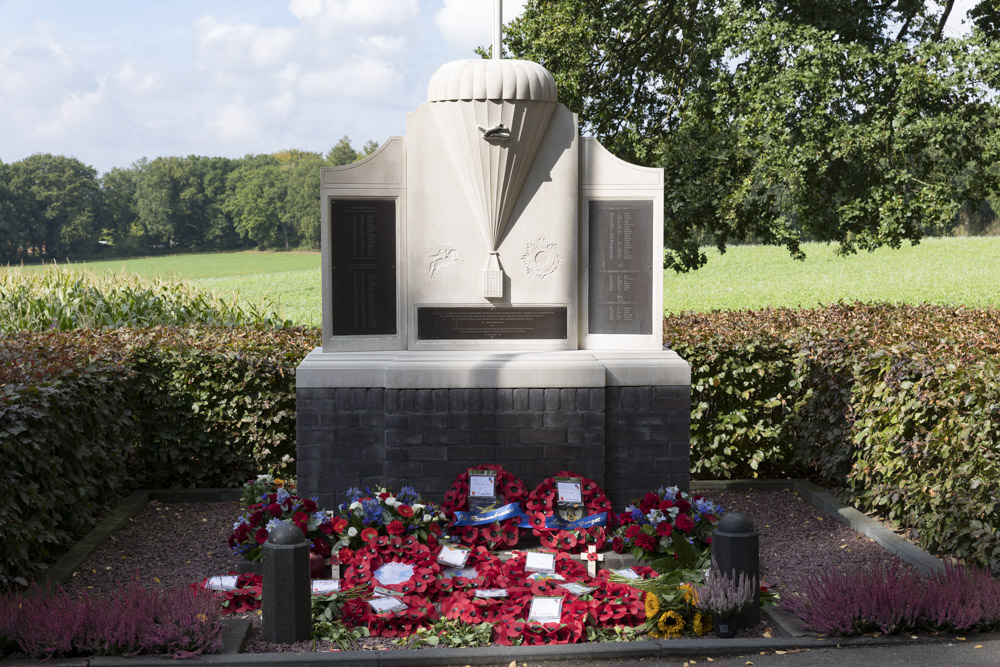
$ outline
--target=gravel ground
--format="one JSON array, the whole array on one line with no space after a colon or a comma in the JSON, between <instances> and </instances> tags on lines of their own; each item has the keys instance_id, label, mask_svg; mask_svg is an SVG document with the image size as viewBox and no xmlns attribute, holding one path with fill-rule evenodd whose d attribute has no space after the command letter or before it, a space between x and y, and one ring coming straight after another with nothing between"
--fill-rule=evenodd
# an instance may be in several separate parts
<instances>
[{"instance_id":1,"label":"gravel ground","mask_svg":"<svg viewBox=\"0 0 1000 667\"><path fill-rule=\"evenodd\" d=\"M137 575L150 585L185 586L213 575L225 574L235 569L236 560L226 542L239 509L237 502L151 503L96 552L80 570L73 575L66 589L101 594L118 587L124 578ZM858 534L789 491L730 491L705 494L728 511L738 511L747 514L760 534L761 580L783 594L794 591L797 578L833 569L844 570L892 560L893 556L871 540ZM273 645L260 640L260 616L251 613L253 629L247 650L251 652L330 650L336 647L326 642ZM389 640L375 637L362 640L362 648L376 650L394 647ZM763 623L756 628L743 631L741 636L766 636L774 631Z\"/></svg>"}]
</instances>

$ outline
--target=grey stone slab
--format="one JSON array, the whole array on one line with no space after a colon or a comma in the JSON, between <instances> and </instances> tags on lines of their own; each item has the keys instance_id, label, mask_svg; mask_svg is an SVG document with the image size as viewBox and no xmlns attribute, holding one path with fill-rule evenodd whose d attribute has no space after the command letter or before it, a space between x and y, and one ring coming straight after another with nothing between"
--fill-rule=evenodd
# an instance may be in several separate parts
<instances>
[{"instance_id":1,"label":"grey stone slab","mask_svg":"<svg viewBox=\"0 0 1000 667\"><path fill-rule=\"evenodd\" d=\"M237 654L242 652L249 637L251 629L251 621L247 618L221 618L222 626L222 647L220 652L224 654Z\"/></svg>"}]
</instances>

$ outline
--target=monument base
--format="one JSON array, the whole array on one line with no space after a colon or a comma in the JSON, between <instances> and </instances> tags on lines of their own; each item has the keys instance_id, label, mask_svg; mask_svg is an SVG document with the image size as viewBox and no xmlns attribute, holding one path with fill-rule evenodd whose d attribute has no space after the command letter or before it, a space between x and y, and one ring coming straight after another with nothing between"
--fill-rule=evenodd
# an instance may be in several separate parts
<instances>
[{"instance_id":1,"label":"monument base","mask_svg":"<svg viewBox=\"0 0 1000 667\"><path fill-rule=\"evenodd\" d=\"M439 501L458 474L480 463L499 463L532 487L559 470L573 470L600 483L617 509L644 492L664 485L689 486L690 366L673 351L627 352L584 350L513 353L412 351L324 353L317 347L297 368L297 475L300 496L318 496L320 506L331 508L343 500L346 489L383 483L392 489L408 484L430 499Z\"/></svg>"}]
</instances>

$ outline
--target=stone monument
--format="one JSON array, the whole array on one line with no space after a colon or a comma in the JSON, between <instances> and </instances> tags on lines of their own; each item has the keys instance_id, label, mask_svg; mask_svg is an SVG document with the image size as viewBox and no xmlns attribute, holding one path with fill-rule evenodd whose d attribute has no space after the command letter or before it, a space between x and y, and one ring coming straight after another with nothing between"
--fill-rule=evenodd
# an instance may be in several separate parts
<instances>
[{"instance_id":1,"label":"stone monument","mask_svg":"<svg viewBox=\"0 0 1000 667\"><path fill-rule=\"evenodd\" d=\"M407 116L406 137L391 137L375 153L351 165L322 169L322 344L297 367L297 472L300 492L330 507L349 486L410 484L431 497L442 495L458 473L478 463L497 462L530 484L567 468L599 481L615 505L661 484L688 487L689 453L690 367L662 344L663 172L617 160L593 138L580 138L577 117L557 101L553 76L536 62L494 59L447 62L429 80L427 100ZM501 53L495 27L493 55Z\"/></svg>"}]
</instances>

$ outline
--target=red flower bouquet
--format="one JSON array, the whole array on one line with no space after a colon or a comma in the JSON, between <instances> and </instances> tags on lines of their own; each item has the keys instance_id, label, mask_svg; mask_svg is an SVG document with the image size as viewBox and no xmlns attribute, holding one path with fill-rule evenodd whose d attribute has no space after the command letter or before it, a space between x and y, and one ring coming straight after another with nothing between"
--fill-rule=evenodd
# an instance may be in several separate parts
<instances>
[{"instance_id":1,"label":"red flower bouquet","mask_svg":"<svg viewBox=\"0 0 1000 667\"><path fill-rule=\"evenodd\" d=\"M289 493L282 487L275 492L263 494L260 502L249 506L244 514L239 517L233 527L233 531L227 541L234 552L251 561L258 562L262 559L262 546L267 540L270 530L279 523L292 523L298 526L310 543L310 551L324 558L330 555L335 533L334 520L324 511L318 508L315 499L304 499Z\"/></svg>"},{"instance_id":2,"label":"red flower bouquet","mask_svg":"<svg viewBox=\"0 0 1000 667\"><path fill-rule=\"evenodd\" d=\"M456 525L457 518L455 512L470 512L470 473L466 471L457 476L452 486L445 494L442 510L449 518L448 533L458 537L466 545L483 545L490 549L501 547L510 548L518 543L520 516L515 516L504 520L481 525ZM522 481L498 464L482 464L471 469L495 472L494 487L498 506L516 503L519 509L528 496L527 489Z\"/></svg>"},{"instance_id":3,"label":"red flower bouquet","mask_svg":"<svg viewBox=\"0 0 1000 667\"><path fill-rule=\"evenodd\" d=\"M690 495L674 487L665 487L648 493L628 506L619 517L620 524L612 539L612 548L618 553L631 552L636 558L646 560L669 559L680 566L691 567L710 549L711 534L723 509L700 495Z\"/></svg>"}]
</instances>

